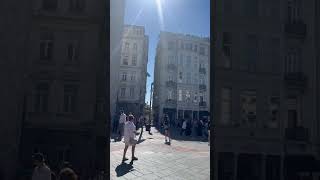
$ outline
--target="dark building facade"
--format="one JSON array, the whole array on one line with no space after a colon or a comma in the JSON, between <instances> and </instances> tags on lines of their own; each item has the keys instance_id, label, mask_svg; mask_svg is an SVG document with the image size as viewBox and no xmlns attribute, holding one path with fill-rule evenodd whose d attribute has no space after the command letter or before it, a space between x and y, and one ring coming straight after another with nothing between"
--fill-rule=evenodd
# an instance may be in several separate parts
<instances>
[{"instance_id":1,"label":"dark building facade","mask_svg":"<svg viewBox=\"0 0 320 180\"><path fill-rule=\"evenodd\" d=\"M17 172L22 176L29 176L32 169L31 155L36 152L44 153L48 164L53 171L57 170L63 161L69 161L82 178L87 179L98 170L105 170L107 154L106 139L107 121L106 104L108 90L106 86L107 80L106 75L108 71L106 55L107 15L107 1L97 0L90 1L86 0L65 1L59 0L32 0L27 7L28 23L24 47L25 55L24 78L21 84L23 90L21 103L24 106L20 109L21 119L20 160L21 166Z\"/></svg>"},{"instance_id":2,"label":"dark building facade","mask_svg":"<svg viewBox=\"0 0 320 180\"><path fill-rule=\"evenodd\" d=\"M318 24L319 2L315 1L285 0L278 1L264 0L241 1L229 0L215 0L213 10L214 34L215 40L214 47L215 73L214 86L215 90L214 103L214 112L215 116L214 127L214 179L253 179L258 180L309 179L316 178L317 164L319 157L318 143L319 135L319 106L315 97L319 97L318 84L318 53L319 49L317 45L319 32L314 24Z\"/></svg>"}]
</instances>

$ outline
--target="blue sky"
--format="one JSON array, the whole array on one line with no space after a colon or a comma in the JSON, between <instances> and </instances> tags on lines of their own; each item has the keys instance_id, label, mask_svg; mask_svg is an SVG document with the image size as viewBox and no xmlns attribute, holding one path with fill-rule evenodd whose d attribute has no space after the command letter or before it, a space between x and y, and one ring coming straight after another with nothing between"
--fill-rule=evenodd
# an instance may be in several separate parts
<instances>
[{"instance_id":1,"label":"blue sky","mask_svg":"<svg viewBox=\"0 0 320 180\"><path fill-rule=\"evenodd\" d=\"M148 77L147 82L147 87L146 102L149 102L150 98L150 87L154 77L153 77L156 48L160 31L162 30L171 32L189 34L206 37L210 37L210 0L126 0L125 18L124 20L125 24L144 26L146 34L149 38L148 65L147 69L151 77ZM161 4L161 8L159 8L158 4Z\"/></svg>"}]
</instances>

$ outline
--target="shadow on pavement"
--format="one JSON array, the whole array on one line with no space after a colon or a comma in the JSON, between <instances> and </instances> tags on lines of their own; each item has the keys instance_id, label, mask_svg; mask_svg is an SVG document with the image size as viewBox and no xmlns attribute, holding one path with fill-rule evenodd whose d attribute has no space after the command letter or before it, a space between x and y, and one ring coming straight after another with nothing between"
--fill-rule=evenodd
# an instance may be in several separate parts
<instances>
[{"instance_id":1,"label":"shadow on pavement","mask_svg":"<svg viewBox=\"0 0 320 180\"><path fill-rule=\"evenodd\" d=\"M188 136L184 135L180 135L180 130L182 129L178 128L170 128L170 138L174 140L181 141L193 141L208 142L208 137L204 136L194 136L193 134ZM164 132L162 128L159 128L155 127L155 128L160 134L164 135Z\"/></svg>"},{"instance_id":2,"label":"shadow on pavement","mask_svg":"<svg viewBox=\"0 0 320 180\"><path fill-rule=\"evenodd\" d=\"M117 174L117 177L120 177L124 175L133 170L133 167L131 163L129 164L125 163L121 163L121 164L117 166L115 170Z\"/></svg>"}]
</instances>

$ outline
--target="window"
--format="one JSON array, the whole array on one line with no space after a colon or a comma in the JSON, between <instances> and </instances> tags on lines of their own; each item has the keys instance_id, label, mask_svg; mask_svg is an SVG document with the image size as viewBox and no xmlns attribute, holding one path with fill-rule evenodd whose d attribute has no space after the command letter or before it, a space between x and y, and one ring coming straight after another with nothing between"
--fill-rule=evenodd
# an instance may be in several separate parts
<instances>
[{"instance_id":1,"label":"window","mask_svg":"<svg viewBox=\"0 0 320 180\"><path fill-rule=\"evenodd\" d=\"M64 88L64 112L75 112L76 108L76 101L77 91L77 87L74 85L65 85Z\"/></svg>"},{"instance_id":2,"label":"window","mask_svg":"<svg viewBox=\"0 0 320 180\"><path fill-rule=\"evenodd\" d=\"M122 81L126 81L127 79L127 72L123 72L122 75Z\"/></svg>"},{"instance_id":3,"label":"window","mask_svg":"<svg viewBox=\"0 0 320 180\"><path fill-rule=\"evenodd\" d=\"M168 59L168 64L175 64L174 59L174 57L173 56L169 56Z\"/></svg>"},{"instance_id":4,"label":"window","mask_svg":"<svg viewBox=\"0 0 320 180\"><path fill-rule=\"evenodd\" d=\"M138 44L134 43L133 48L136 52L137 50L137 45Z\"/></svg>"},{"instance_id":5,"label":"window","mask_svg":"<svg viewBox=\"0 0 320 180\"><path fill-rule=\"evenodd\" d=\"M131 77L131 81L135 81L136 79L136 72L132 72Z\"/></svg>"},{"instance_id":6,"label":"window","mask_svg":"<svg viewBox=\"0 0 320 180\"><path fill-rule=\"evenodd\" d=\"M172 90L168 90L168 100L172 100L173 98L173 91Z\"/></svg>"},{"instance_id":7,"label":"window","mask_svg":"<svg viewBox=\"0 0 320 180\"><path fill-rule=\"evenodd\" d=\"M222 49L223 47L223 53L225 58L224 58L222 63L224 68L231 68L231 57L232 51L231 53L232 45L232 40L231 33L227 32L223 32L223 44Z\"/></svg>"},{"instance_id":8,"label":"window","mask_svg":"<svg viewBox=\"0 0 320 180\"><path fill-rule=\"evenodd\" d=\"M186 59L186 66L189 67L191 66L191 56L187 56Z\"/></svg>"},{"instance_id":9,"label":"window","mask_svg":"<svg viewBox=\"0 0 320 180\"><path fill-rule=\"evenodd\" d=\"M137 55L133 55L132 58L132 65L135 66L137 65Z\"/></svg>"},{"instance_id":10,"label":"window","mask_svg":"<svg viewBox=\"0 0 320 180\"><path fill-rule=\"evenodd\" d=\"M293 73L300 72L301 65L300 60L301 56L300 55L300 50L296 48L291 48L293 49L289 49L289 51L286 57L285 62L285 72L288 73Z\"/></svg>"},{"instance_id":11,"label":"window","mask_svg":"<svg viewBox=\"0 0 320 180\"><path fill-rule=\"evenodd\" d=\"M280 100L279 96L274 96L269 98L269 113L270 113L269 117L269 121L267 125L270 128L277 128L279 124L279 112L280 104Z\"/></svg>"},{"instance_id":12,"label":"window","mask_svg":"<svg viewBox=\"0 0 320 180\"><path fill-rule=\"evenodd\" d=\"M246 90L242 92L240 96L241 108L241 124L245 126L248 126L255 127L257 122L256 111L256 91L254 90Z\"/></svg>"},{"instance_id":13,"label":"window","mask_svg":"<svg viewBox=\"0 0 320 180\"><path fill-rule=\"evenodd\" d=\"M134 97L134 87L131 87L130 90L130 97Z\"/></svg>"},{"instance_id":14,"label":"window","mask_svg":"<svg viewBox=\"0 0 320 180\"><path fill-rule=\"evenodd\" d=\"M181 42L181 49L184 49L184 44L185 43Z\"/></svg>"},{"instance_id":15,"label":"window","mask_svg":"<svg viewBox=\"0 0 320 180\"><path fill-rule=\"evenodd\" d=\"M197 50L198 46L196 45L194 45L194 51L197 52Z\"/></svg>"},{"instance_id":16,"label":"window","mask_svg":"<svg viewBox=\"0 0 320 180\"><path fill-rule=\"evenodd\" d=\"M120 91L120 96L122 97L126 96L125 95L126 88L121 88Z\"/></svg>"},{"instance_id":17,"label":"window","mask_svg":"<svg viewBox=\"0 0 320 180\"><path fill-rule=\"evenodd\" d=\"M276 38L272 38L274 39L271 39L271 46L270 44L271 54L272 67L272 72L278 72L280 71L279 68L281 65L279 62L281 61L280 54L280 39Z\"/></svg>"},{"instance_id":18,"label":"window","mask_svg":"<svg viewBox=\"0 0 320 180\"><path fill-rule=\"evenodd\" d=\"M57 8L57 0L43 0L42 3L42 7L44 10L51 11L55 11Z\"/></svg>"},{"instance_id":19,"label":"window","mask_svg":"<svg viewBox=\"0 0 320 180\"><path fill-rule=\"evenodd\" d=\"M192 51L192 44L191 43L187 43L186 46L186 50L188 50Z\"/></svg>"},{"instance_id":20,"label":"window","mask_svg":"<svg viewBox=\"0 0 320 180\"><path fill-rule=\"evenodd\" d=\"M174 42L170 41L168 43L168 49L170 50L174 49Z\"/></svg>"},{"instance_id":21,"label":"window","mask_svg":"<svg viewBox=\"0 0 320 180\"><path fill-rule=\"evenodd\" d=\"M187 73L186 82L187 84L191 84L191 73L189 72Z\"/></svg>"},{"instance_id":22,"label":"window","mask_svg":"<svg viewBox=\"0 0 320 180\"><path fill-rule=\"evenodd\" d=\"M125 42L125 51L128 51L129 49L129 43L127 42Z\"/></svg>"},{"instance_id":23,"label":"window","mask_svg":"<svg viewBox=\"0 0 320 180\"><path fill-rule=\"evenodd\" d=\"M78 44L75 42L71 42L73 43L69 43L67 49L67 54L69 63L70 62L74 62L78 61L78 56L79 50L78 52L79 47L78 49Z\"/></svg>"},{"instance_id":24,"label":"window","mask_svg":"<svg viewBox=\"0 0 320 180\"><path fill-rule=\"evenodd\" d=\"M222 100L221 101L221 123L225 125L231 123L231 119L232 103L232 89L230 88L222 88L221 95Z\"/></svg>"},{"instance_id":25,"label":"window","mask_svg":"<svg viewBox=\"0 0 320 180\"><path fill-rule=\"evenodd\" d=\"M191 98L191 95L189 90L186 90L186 101L189 102Z\"/></svg>"},{"instance_id":26,"label":"window","mask_svg":"<svg viewBox=\"0 0 320 180\"><path fill-rule=\"evenodd\" d=\"M181 83L183 79L183 73L181 72L179 72L179 82Z\"/></svg>"},{"instance_id":27,"label":"window","mask_svg":"<svg viewBox=\"0 0 320 180\"><path fill-rule=\"evenodd\" d=\"M194 96L194 103L197 103L197 93L195 93Z\"/></svg>"},{"instance_id":28,"label":"window","mask_svg":"<svg viewBox=\"0 0 320 180\"><path fill-rule=\"evenodd\" d=\"M69 10L72 12L83 12L85 7L85 0L69 0Z\"/></svg>"},{"instance_id":29,"label":"window","mask_svg":"<svg viewBox=\"0 0 320 180\"><path fill-rule=\"evenodd\" d=\"M179 65L182 66L183 66L183 61L184 57L181 53L180 58Z\"/></svg>"},{"instance_id":30,"label":"window","mask_svg":"<svg viewBox=\"0 0 320 180\"><path fill-rule=\"evenodd\" d=\"M49 89L49 84L47 83L40 83L36 85L35 90L34 104L34 108L35 112L46 112L48 111L48 107Z\"/></svg>"},{"instance_id":31,"label":"window","mask_svg":"<svg viewBox=\"0 0 320 180\"><path fill-rule=\"evenodd\" d=\"M125 56L123 59L122 65L123 64L124 65L128 65L128 56Z\"/></svg>"},{"instance_id":32,"label":"window","mask_svg":"<svg viewBox=\"0 0 320 180\"><path fill-rule=\"evenodd\" d=\"M204 47L200 47L199 51L200 55L205 55L205 48Z\"/></svg>"},{"instance_id":33,"label":"window","mask_svg":"<svg viewBox=\"0 0 320 180\"><path fill-rule=\"evenodd\" d=\"M172 74L168 74L168 81L174 81L173 76Z\"/></svg>"},{"instance_id":34,"label":"window","mask_svg":"<svg viewBox=\"0 0 320 180\"><path fill-rule=\"evenodd\" d=\"M292 23L296 22L300 20L300 15L301 17L300 12L301 14L300 10L301 11L300 9L302 5L300 0L288 0L288 21Z\"/></svg>"},{"instance_id":35,"label":"window","mask_svg":"<svg viewBox=\"0 0 320 180\"><path fill-rule=\"evenodd\" d=\"M52 59L53 51L53 33L49 32L45 32L47 33L42 33L40 39L40 59L43 60L47 60L47 61Z\"/></svg>"},{"instance_id":36,"label":"window","mask_svg":"<svg viewBox=\"0 0 320 180\"><path fill-rule=\"evenodd\" d=\"M247 49L246 54L247 52L247 57L248 63L247 61L248 70L252 72L255 71L256 71L257 62L259 57L259 54L258 39L256 35L248 35L247 39L248 37L247 43L248 41Z\"/></svg>"},{"instance_id":37,"label":"window","mask_svg":"<svg viewBox=\"0 0 320 180\"><path fill-rule=\"evenodd\" d=\"M178 90L178 100L181 101L182 101L182 90L180 90L182 89Z\"/></svg>"},{"instance_id":38,"label":"window","mask_svg":"<svg viewBox=\"0 0 320 180\"><path fill-rule=\"evenodd\" d=\"M245 7L244 10L245 14L250 17L253 18L257 17L259 14L259 7L258 0L245 0L244 7Z\"/></svg>"}]
</instances>

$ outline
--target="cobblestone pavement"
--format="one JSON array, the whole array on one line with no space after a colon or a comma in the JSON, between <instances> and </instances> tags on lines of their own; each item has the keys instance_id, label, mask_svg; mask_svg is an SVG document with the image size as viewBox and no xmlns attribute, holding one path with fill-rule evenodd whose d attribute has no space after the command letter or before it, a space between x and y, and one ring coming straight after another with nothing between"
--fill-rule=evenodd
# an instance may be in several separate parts
<instances>
[{"instance_id":1,"label":"cobblestone pavement","mask_svg":"<svg viewBox=\"0 0 320 180\"><path fill-rule=\"evenodd\" d=\"M210 147L208 146L208 142L192 141L172 140L170 145L164 144L164 136L154 129L152 129L153 135L149 135L147 132L143 132L140 144L137 144L135 156L139 158L130 165L131 155L131 147L129 147L126 156L129 160L122 164L121 162L123 153L124 143L111 141L110 150L110 171L111 179L128 179L141 180L146 179L151 180L156 179L179 180L210 180Z\"/></svg>"}]
</instances>

